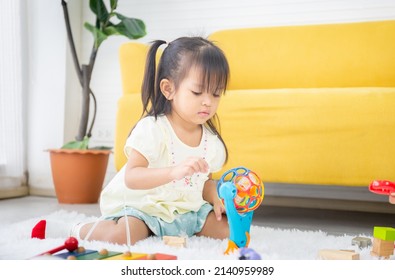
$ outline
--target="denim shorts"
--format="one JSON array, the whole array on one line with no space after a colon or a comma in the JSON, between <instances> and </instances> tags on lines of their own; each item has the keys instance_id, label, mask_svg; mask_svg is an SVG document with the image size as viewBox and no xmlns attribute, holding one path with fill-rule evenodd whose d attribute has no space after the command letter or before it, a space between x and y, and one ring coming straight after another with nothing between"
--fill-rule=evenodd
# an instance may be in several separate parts
<instances>
[{"instance_id":1,"label":"denim shorts","mask_svg":"<svg viewBox=\"0 0 395 280\"><path fill-rule=\"evenodd\" d=\"M196 212L193 211L183 214L176 215L176 217L174 221L170 223L164 221L160 218L153 216L147 214L143 212L133 208L129 207L118 212L113 215L107 217L104 219L111 220L116 220L116 221L125 216L125 211L127 216L132 216L144 221L148 228L152 231L154 235L162 237L163 236L186 236L190 237L201 231L206 221L208 214L214 209L210 204L206 203Z\"/></svg>"}]
</instances>

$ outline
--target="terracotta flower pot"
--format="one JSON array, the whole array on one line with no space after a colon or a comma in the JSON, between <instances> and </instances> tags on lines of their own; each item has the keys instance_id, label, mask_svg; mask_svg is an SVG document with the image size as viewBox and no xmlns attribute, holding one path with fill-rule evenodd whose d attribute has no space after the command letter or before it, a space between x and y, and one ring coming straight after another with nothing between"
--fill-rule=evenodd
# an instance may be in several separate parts
<instances>
[{"instance_id":1,"label":"terracotta flower pot","mask_svg":"<svg viewBox=\"0 0 395 280\"><path fill-rule=\"evenodd\" d=\"M57 197L59 203L72 204L78 204L97 203L99 199L103 184L107 168L109 156L112 151L106 150L79 150L57 149L49 149L53 180Z\"/></svg>"}]
</instances>

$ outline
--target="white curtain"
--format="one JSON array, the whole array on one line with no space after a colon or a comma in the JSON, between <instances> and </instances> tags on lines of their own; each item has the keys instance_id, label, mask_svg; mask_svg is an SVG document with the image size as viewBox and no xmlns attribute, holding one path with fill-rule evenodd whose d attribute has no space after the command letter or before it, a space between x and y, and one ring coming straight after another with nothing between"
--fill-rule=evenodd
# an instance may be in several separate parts
<instances>
[{"instance_id":1,"label":"white curtain","mask_svg":"<svg viewBox=\"0 0 395 280\"><path fill-rule=\"evenodd\" d=\"M24 0L0 0L1 5L0 14L0 198L6 196L13 196L12 193L16 194L21 194L21 188L27 189L25 185L26 180L25 139L25 107L24 100L26 100L25 87L24 89L25 79L26 59L24 53L23 46L25 29L23 25L25 21L23 15L24 11L23 6Z\"/></svg>"}]
</instances>

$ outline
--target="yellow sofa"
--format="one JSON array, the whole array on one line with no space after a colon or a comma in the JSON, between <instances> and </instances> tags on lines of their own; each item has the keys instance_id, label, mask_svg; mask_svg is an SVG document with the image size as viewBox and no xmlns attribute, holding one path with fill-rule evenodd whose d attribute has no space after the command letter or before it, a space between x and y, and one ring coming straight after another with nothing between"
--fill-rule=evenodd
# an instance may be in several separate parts
<instances>
[{"instance_id":1,"label":"yellow sofa","mask_svg":"<svg viewBox=\"0 0 395 280\"><path fill-rule=\"evenodd\" d=\"M231 75L229 87L221 102L219 112L222 134L229 148L229 162L216 177L229 168L244 165L260 175L264 182L294 184L365 187L374 179L395 180L395 20L384 21L296 26L252 28L217 31L209 36L225 53L230 63ZM120 58L123 88L123 96L119 99L116 124L115 158L116 168L121 168L126 161L122 148L130 129L140 117L142 111L140 92L143 71L148 45L132 42L121 45Z\"/></svg>"}]
</instances>

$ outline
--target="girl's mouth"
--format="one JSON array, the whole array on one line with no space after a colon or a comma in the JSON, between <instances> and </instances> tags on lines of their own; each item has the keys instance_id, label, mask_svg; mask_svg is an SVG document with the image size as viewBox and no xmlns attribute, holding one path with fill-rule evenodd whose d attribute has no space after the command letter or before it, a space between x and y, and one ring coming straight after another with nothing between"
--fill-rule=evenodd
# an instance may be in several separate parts
<instances>
[{"instance_id":1,"label":"girl's mouth","mask_svg":"<svg viewBox=\"0 0 395 280\"><path fill-rule=\"evenodd\" d=\"M206 117L210 115L210 113L205 111L202 111L198 112L198 115L202 117Z\"/></svg>"}]
</instances>

